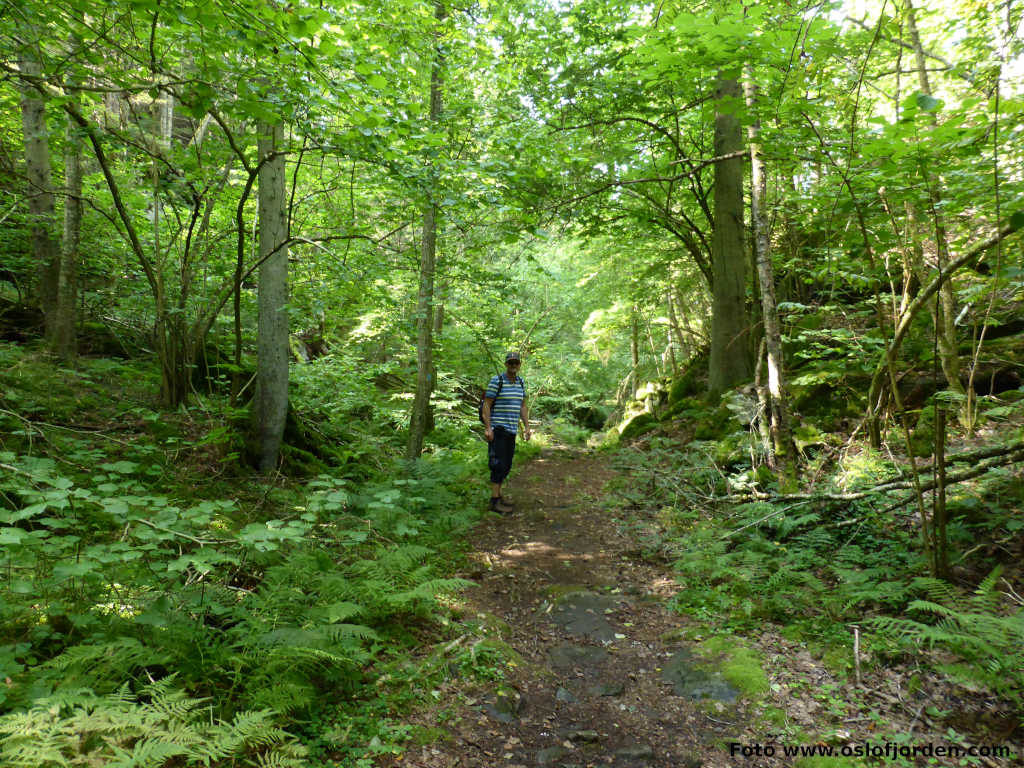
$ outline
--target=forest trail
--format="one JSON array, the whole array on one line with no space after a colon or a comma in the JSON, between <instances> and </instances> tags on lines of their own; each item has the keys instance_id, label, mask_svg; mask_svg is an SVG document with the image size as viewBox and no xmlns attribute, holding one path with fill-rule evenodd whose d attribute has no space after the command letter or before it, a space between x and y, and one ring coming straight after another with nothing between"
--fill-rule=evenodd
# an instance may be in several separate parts
<instances>
[{"instance_id":1,"label":"forest trail","mask_svg":"<svg viewBox=\"0 0 1024 768\"><path fill-rule=\"evenodd\" d=\"M687 620L663 607L678 587L669 570L644 562L621 520L602 504L605 486L617 475L609 456L550 450L521 467L508 488L518 510L504 517L489 515L474 529L468 577L480 586L467 592L464 619L492 628L490 636L475 646L480 655L488 645L500 648L517 662L504 670L504 681L487 687L456 677L439 692L449 710L458 699L455 717L445 722L429 722L436 712L421 712L416 718L423 726L443 728L451 737L410 750L392 765L440 768L501 766L507 768L611 766L618 768L712 768L732 764L722 744L735 740L753 742L753 735L744 736L743 697L705 663L697 664L681 636Z\"/></svg>"}]
</instances>

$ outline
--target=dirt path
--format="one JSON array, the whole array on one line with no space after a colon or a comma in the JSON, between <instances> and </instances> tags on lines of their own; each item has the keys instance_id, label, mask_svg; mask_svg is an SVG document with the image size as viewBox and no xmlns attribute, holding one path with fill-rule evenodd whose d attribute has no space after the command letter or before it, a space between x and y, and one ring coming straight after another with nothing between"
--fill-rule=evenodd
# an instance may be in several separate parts
<instances>
[{"instance_id":1,"label":"dirt path","mask_svg":"<svg viewBox=\"0 0 1024 768\"><path fill-rule=\"evenodd\" d=\"M490 689L457 679L440 695L463 700L454 719L421 725L442 727L452 737L410 750L396 765L438 768L501 766L509 768L611 766L618 768L712 768L731 764L721 745L743 737L743 698L705 665L694 665L681 636L686 620L662 607L677 587L669 571L644 563L613 513L602 507L603 487L616 476L606 456L550 451L531 461L509 487L518 511L505 517L487 516L474 532L470 571L464 575L480 584L469 592L465 618L491 628L490 642L516 661Z\"/></svg>"}]
</instances>

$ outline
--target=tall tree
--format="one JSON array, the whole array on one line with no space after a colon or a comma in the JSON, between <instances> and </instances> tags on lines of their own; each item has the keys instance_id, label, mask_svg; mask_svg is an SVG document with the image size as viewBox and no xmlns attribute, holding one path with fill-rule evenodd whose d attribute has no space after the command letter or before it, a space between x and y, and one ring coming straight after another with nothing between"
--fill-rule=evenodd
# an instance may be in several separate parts
<instances>
[{"instance_id":1,"label":"tall tree","mask_svg":"<svg viewBox=\"0 0 1024 768\"><path fill-rule=\"evenodd\" d=\"M76 353L76 307L77 279L83 211L82 184L82 137L80 128L69 116L66 121L64 160L65 173L63 237L61 247L51 343L53 351L65 362L71 361ZM71 83L67 95L77 106L78 98L74 88L76 83Z\"/></svg>"},{"instance_id":2,"label":"tall tree","mask_svg":"<svg viewBox=\"0 0 1024 768\"><path fill-rule=\"evenodd\" d=\"M259 242L260 265L258 275L258 326L256 390L252 408L252 417L257 440L257 461L259 472L266 473L275 469L278 464L288 408L289 328L287 304L288 296L288 226L283 123L279 121L273 124L261 123L259 127L258 150L260 164L258 188Z\"/></svg>"},{"instance_id":3,"label":"tall tree","mask_svg":"<svg viewBox=\"0 0 1024 768\"><path fill-rule=\"evenodd\" d=\"M417 370L416 387L411 415L407 448L407 458L414 459L420 456L431 417L431 394L434 388L433 337L434 286L436 267L437 222L439 211L437 202L436 175L432 167L430 175L431 181L423 208L419 274L419 284L416 314L417 336ZM435 129L440 123L443 105L444 59L440 43L437 44L432 58L429 95L429 121ZM436 35L441 35L441 25L446 17L446 6L438 0L435 4Z\"/></svg>"},{"instance_id":4,"label":"tall tree","mask_svg":"<svg viewBox=\"0 0 1024 768\"><path fill-rule=\"evenodd\" d=\"M31 219L32 247L35 262L38 300L43 311L46 335L52 337L59 271L58 243L54 231L54 197L52 183L51 162L45 100L41 87L42 66L32 52L26 49L22 51L19 65L22 86L21 107L28 194L28 208Z\"/></svg>"},{"instance_id":5,"label":"tall tree","mask_svg":"<svg viewBox=\"0 0 1024 768\"><path fill-rule=\"evenodd\" d=\"M741 106L738 70L724 70L719 73L716 92L714 136L714 150L717 161L714 165L714 226L712 242L712 307L709 373L709 390L719 393L750 378L752 374L746 296L747 257L745 243L743 188L744 164L742 157L743 140L738 112Z\"/></svg>"},{"instance_id":6,"label":"tall tree","mask_svg":"<svg viewBox=\"0 0 1024 768\"><path fill-rule=\"evenodd\" d=\"M788 396L786 385L781 331L776 300L775 279L770 250L770 234L766 217L767 175L759 137L760 125L758 119L753 119L747 128L751 165L751 219L754 232L755 259L760 290L768 375L768 411L769 429L781 480L780 487L792 488L796 480L795 451L791 433ZM750 68L747 66L744 88L748 108L755 111L757 91Z\"/></svg>"},{"instance_id":7,"label":"tall tree","mask_svg":"<svg viewBox=\"0 0 1024 768\"><path fill-rule=\"evenodd\" d=\"M965 395L965 389L960 379L960 364L955 323L956 307L952 282L947 280L939 290L939 300L931 311L941 366L949 389L961 396ZM950 260L947 227L943 210L944 206L940 180L931 167L925 166L922 170L927 190L929 206L934 226L937 265L940 271L947 269ZM925 106L929 106L934 99L927 66L926 56L917 25L915 8L910 0L903 0L907 30L914 53L920 91L925 100ZM960 420L965 424L970 421L970 403L965 398ZM937 127L937 119L932 109L926 109L926 121L933 130ZM919 270L924 272L923 259L919 259ZM923 283L926 278L922 274L920 278Z\"/></svg>"}]
</instances>

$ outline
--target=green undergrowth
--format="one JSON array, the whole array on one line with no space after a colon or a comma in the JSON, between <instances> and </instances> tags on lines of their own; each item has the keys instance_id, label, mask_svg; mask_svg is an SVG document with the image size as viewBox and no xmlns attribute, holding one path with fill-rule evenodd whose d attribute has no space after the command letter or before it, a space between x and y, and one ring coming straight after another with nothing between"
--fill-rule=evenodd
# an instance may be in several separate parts
<instances>
[{"instance_id":1,"label":"green undergrowth","mask_svg":"<svg viewBox=\"0 0 1024 768\"><path fill-rule=\"evenodd\" d=\"M321 474L261 482L239 465L227 404L209 396L177 412L163 412L154 403L155 379L145 365L107 360L82 360L76 371L64 370L11 346L1 346L0 365L0 681L0 764L15 766L110 764L157 765L369 765L374 754L396 752L415 735L400 716L455 668L475 675L497 652L480 648L469 661L456 656L438 664L421 650L473 632L451 619L451 609L466 581L450 577L460 562L461 535L480 515L485 488L469 458L479 453L478 446L453 444L411 464L393 458L385 424L323 419L316 413L359 410L358 398L330 394L344 390L345 378L330 381L322 370L315 382L322 400L297 402L307 422L337 440L338 463Z\"/></svg>"},{"instance_id":2,"label":"green undergrowth","mask_svg":"<svg viewBox=\"0 0 1024 768\"><path fill-rule=\"evenodd\" d=\"M923 664L969 692L986 691L1001 699L1004 711L1024 713L1024 612L1009 597L1003 564L1019 575L1013 560L999 557L1021 532L1019 498L1011 496L1020 483L1011 472L999 471L949 490L951 562L960 579L946 580L930 577L915 515L906 490L856 499L828 499L825 495L861 490L902 473L889 455L855 447L838 456L834 452L806 455L817 482L804 497L772 500L773 478L764 483L748 449L745 466L728 445L732 439L728 433L717 441L682 441L672 436L651 436L632 450L618 449L614 455L624 479L607 500L628 523L647 557L671 564L681 586L670 605L719 634L756 638L767 626L810 649L840 681L853 680L855 663L853 626L859 627L858 662L865 679L881 679L887 665ZM740 664L760 690L764 685L752 665ZM725 494L750 501L720 501ZM966 585L964 574L975 575Z\"/></svg>"}]
</instances>

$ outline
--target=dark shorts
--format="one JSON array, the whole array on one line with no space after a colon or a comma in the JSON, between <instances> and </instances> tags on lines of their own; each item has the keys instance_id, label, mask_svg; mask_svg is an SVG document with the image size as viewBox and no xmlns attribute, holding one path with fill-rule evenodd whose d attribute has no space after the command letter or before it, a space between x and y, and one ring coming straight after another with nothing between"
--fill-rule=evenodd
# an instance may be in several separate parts
<instances>
[{"instance_id":1,"label":"dark shorts","mask_svg":"<svg viewBox=\"0 0 1024 768\"><path fill-rule=\"evenodd\" d=\"M492 483L502 483L510 472L515 449L516 434L508 431L501 427L494 427L494 438L488 445L488 460L490 471L490 478Z\"/></svg>"}]
</instances>

